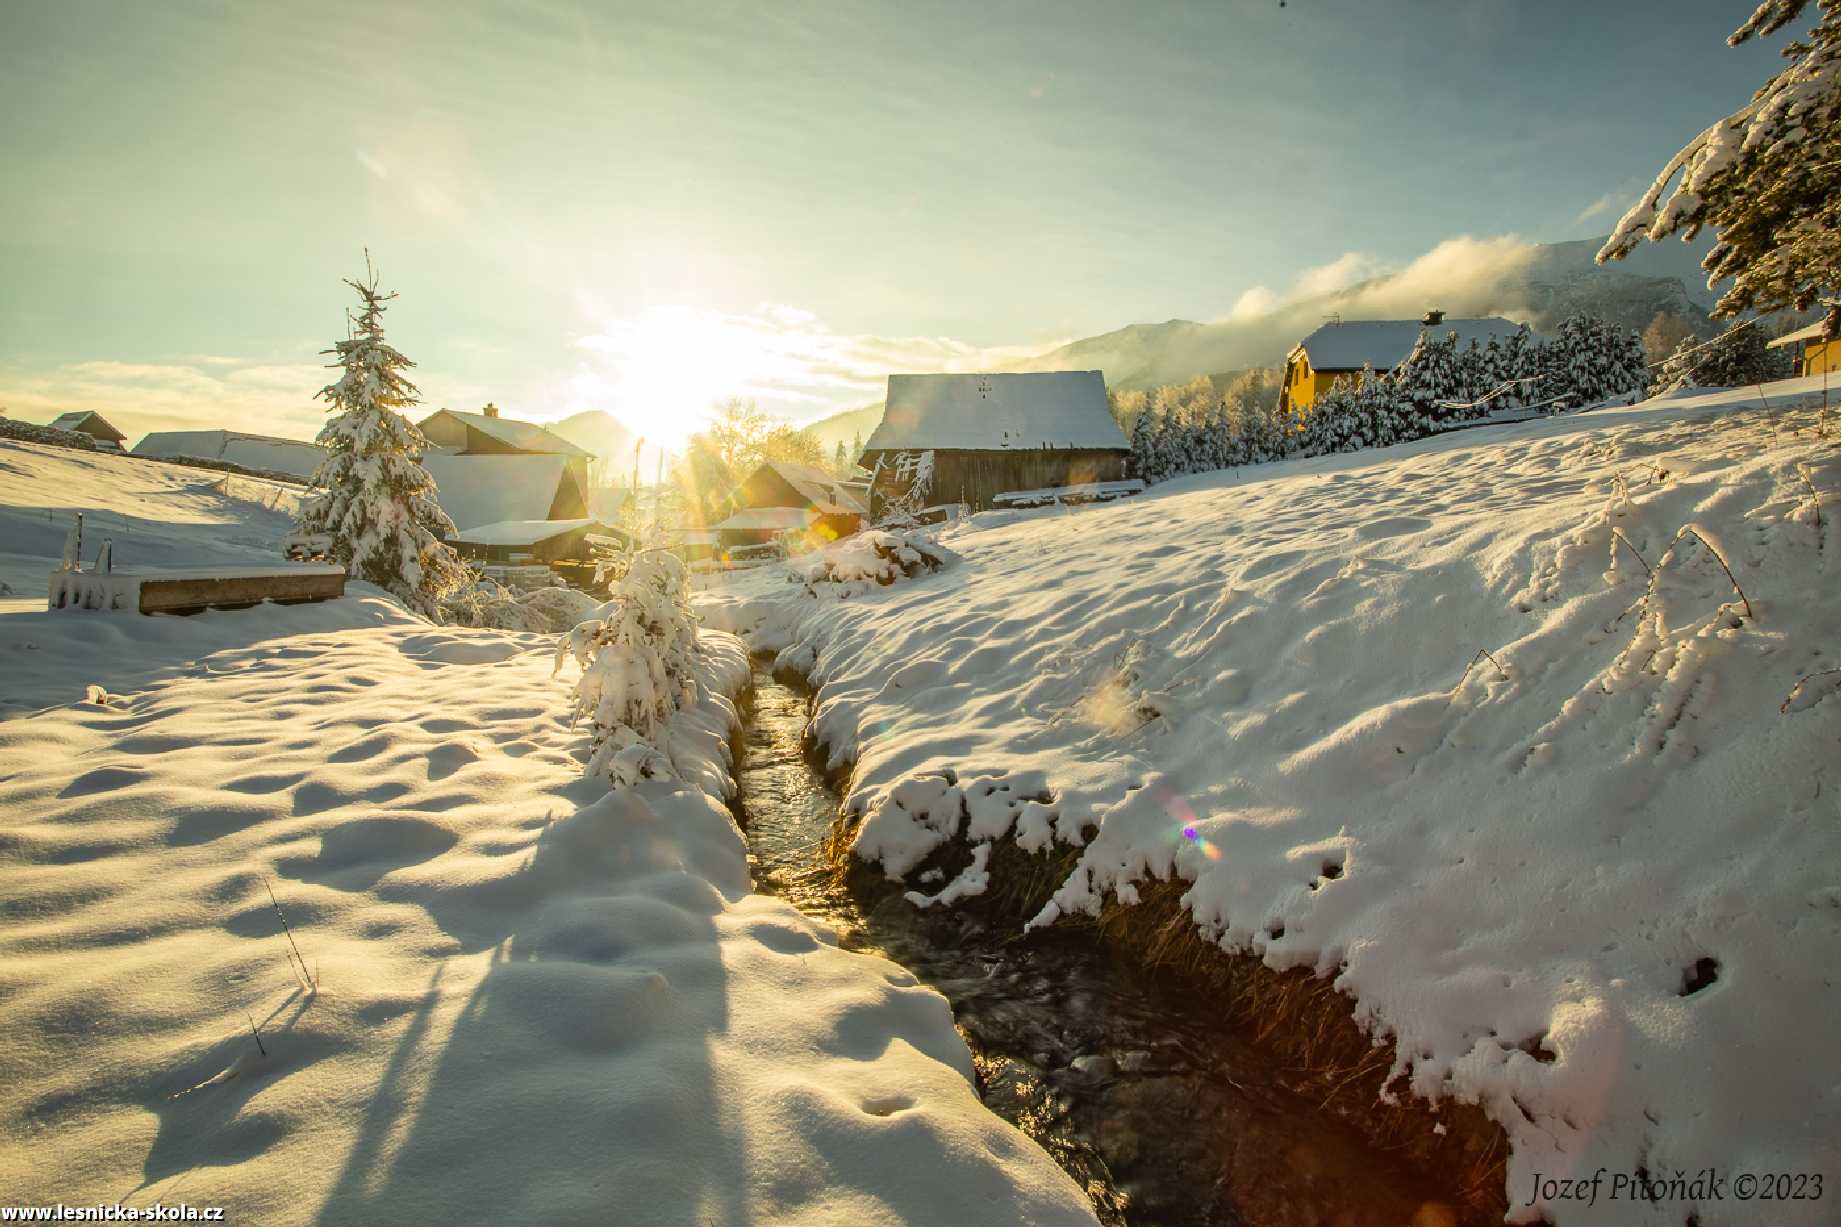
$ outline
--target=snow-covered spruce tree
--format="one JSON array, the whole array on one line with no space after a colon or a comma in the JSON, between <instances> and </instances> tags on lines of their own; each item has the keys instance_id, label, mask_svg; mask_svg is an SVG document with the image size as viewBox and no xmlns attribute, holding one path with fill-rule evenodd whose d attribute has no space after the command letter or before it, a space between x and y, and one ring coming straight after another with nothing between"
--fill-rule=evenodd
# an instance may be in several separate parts
<instances>
[{"instance_id":1,"label":"snow-covered spruce tree","mask_svg":"<svg viewBox=\"0 0 1841 1227\"><path fill-rule=\"evenodd\" d=\"M351 576L389 590L416 612L439 620L442 600L470 582L470 572L441 538L456 527L436 501L435 482L420 462L427 440L400 411L418 402L418 391L403 373L414 364L385 342L382 316L393 293L380 293L367 259L367 279L346 281L358 294L361 308L351 322L351 337L322 352L335 356L342 376L316 394L334 413L316 439L330 453L313 478L324 491L304 503L296 528L301 534L325 534L332 539L332 556Z\"/></svg>"},{"instance_id":2,"label":"snow-covered spruce tree","mask_svg":"<svg viewBox=\"0 0 1841 1227\"><path fill-rule=\"evenodd\" d=\"M1766 382L1787 377L1790 373L1790 362L1782 350L1769 350L1767 337L1760 324L1740 321L1730 326L1693 359L1694 385L1710 387L1735 387Z\"/></svg>"},{"instance_id":3,"label":"snow-covered spruce tree","mask_svg":"<svg viewBox=\"0 0 1841 1227\"><path fill-rule=\"evenodd\" d=\"M1542 382L1538 386L1550 398L1558 398L1554 408L1579 408L1619 397L1640 395L1649 382L1640 339L1634 333L1592 316L1577 314L1564 319L1550 343L1543 348Z\"/></svg>"},{"instance_id":4,"label":"snow-covered spruce tree","mask_svg":"<svg viewBox=\"0 0 1841 1227\"><path fill-rule=\"evenodd\" d=\"M1660 366L1648 389L1648 394L1652 397L1676 390L1696 387L1693 372L1696 351L1702 342L1691 334L1681 338L1673 351Z\"/></svg>"},{"instance_id":5,"label":"snow-covered spruce tree","mask_svg":"<svg viewBox=\"0 0 1841 1227\"><path fill-rule=\"evenodd\" d=\"M1308 410L1300 450L1302 456L1318 456L1358 450L1367 445L1366 424L1363 418L1360 391L1348 377L1338 377L1328 391L1314 399Z\"/></svg>"},{"instance_id":6,"label":"snow-covered spruce tree","mask_svg":"<svg viewBox=\"0 0 1841 1227\"><path fill-rule=\"evenodd\" d=\"M1704 130L1666 164L1647 193L1624 216L1598 255L1600 263L1625 256L1645 237L1655 241L1678 232L1690 239L1705 225L1715 229L1716 241L1704 260L1709 286L1730 276L1734 282L1714 306L1715 318L1732 318L1745 311L1806 310L1841 288L1841 161L1834 153L1841 145L1841 0L1819 0L1820 18L1805 39L1792 40L1783 51L1790 64L1759 89L1748 104ZM1779 31L1806 11L1810 0L1765 0L1727 41L1733 46ZM1829 301L1825 337L1841 333L1841 302Z\"/></svg>"},{"instance_id":7,"label":"snow-covered spruce tree","mask_svg":"<svg viewBox=\"0 0 1841 1227\"><path fill-rule=\"evenodd\" d=\"M1499 383L1513 382L1514 386L1492 403L1503 408L1525 407L1546 400L1538 381L1541 370L1541 344L1536 340L1528 326L1524 323L1503 341L1499 369Z\"/></svg>"},{"instance_id":8,"label":"snow-covered spruce tree","mask_svg":"<svg viewBox=\"0 0 1841 1227\"><path fill-rule=\"evenodd\" d=\"M1357 391L1357 409L1364 423L1365 434L1370 446L1385 447L1412 438L1400 406L1398 384L1390 374L1376 372L1370 364L1366 364Z\"/></svg>"},{"instance_id":9,"label":"snow-covered spruce tree","mask_svg":"<svg viewBox=\"0 0 1841 1227\"><path fill-rule=\"evenodd\" d=\"M673 774L669 752L669 728L676 711L697 701L698 687L693 671L697 622L689 604L688 572L681 560L663 549L640 551L624 561L624 570L613 582L611 600L562 638L557 650L556 669L572 657L582 670L572 697L575 716L588 720L592 749L585 773L625 785Z\"/></svg>"},{"instance_id":10,"label":"snow-covered spruce tree","mask_svg":"<svg viewBox=\"0 0 1841 1227\"><path fill-rule=\"evenodd\" d=\"M1131 474L1150 485L1161 479L1156 474L1156 444L1160 432L1155 405L1146 397L1143 401L1131 428L1129 439L1130 447L1129 463Z\"/></svg>"},{"instance_id":11,"label":"snow-covered spruce tree","mask_svg":"<svg viewBox=\"0 0 1841 1227\"><path fill-rule=\"evenodd\" d=\"M1460 401L1462 391L1455 331L1448 331L1441 337L1422 329L1413 350L1394 372L1402 441L1431 434L1454 415L1452 411L1444 403Z\"/></svg>"}]
</instances>

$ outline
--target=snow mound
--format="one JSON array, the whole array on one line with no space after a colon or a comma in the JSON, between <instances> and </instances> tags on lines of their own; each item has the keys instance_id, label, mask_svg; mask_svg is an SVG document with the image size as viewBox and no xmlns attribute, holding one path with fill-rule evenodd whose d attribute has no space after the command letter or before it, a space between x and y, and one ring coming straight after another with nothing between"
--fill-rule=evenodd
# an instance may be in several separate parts
<instances>
[{"instance_id":1,"label":"snow mound","mask_svg":"<svg viewBox=\"0 0 1841 1227\"><path fill-rule=\"evenodd\" d=\"M841 598L894 584L899 579L940 570L956 560L956 555L919 532L898 532L870 529L852 535L809 556L795 559L789 565L790 577L802 583L808 595L827 594Z\"/></svg>"}]
</instances>

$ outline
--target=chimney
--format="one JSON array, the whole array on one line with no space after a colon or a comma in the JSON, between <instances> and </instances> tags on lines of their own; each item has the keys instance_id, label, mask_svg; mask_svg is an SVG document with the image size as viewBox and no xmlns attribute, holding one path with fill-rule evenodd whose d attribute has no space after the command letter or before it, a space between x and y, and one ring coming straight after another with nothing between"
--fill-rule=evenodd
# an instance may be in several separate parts
<instances>
[{"instance_id":1,"label":"chimney","mask_svg":"<svg viewBox=\"0 0 1841 1227\"><path fill-rule=\"evenodd\" d=\"M482 413L485 417L495 419L499 417L500 410L495 404L489 403L483 407Z\"/></svg>"},{"instance_id":2,"label":"chimney","mask_svg":"<svg viewBox=\"0 0 1841 1227\"><path fill-rule=\"evenodd\" d=\"M1431 309L1426 312L1421 321L1422 325L1429 327L1441 324L1445 317L1445 311L1438 309Z\"/></svg>"}]
</instances>

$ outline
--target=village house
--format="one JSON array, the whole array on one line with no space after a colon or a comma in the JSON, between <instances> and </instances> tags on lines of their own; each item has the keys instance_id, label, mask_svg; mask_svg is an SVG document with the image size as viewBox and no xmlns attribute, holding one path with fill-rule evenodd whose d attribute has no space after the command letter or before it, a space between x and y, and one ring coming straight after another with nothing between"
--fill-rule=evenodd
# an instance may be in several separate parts
<instances>
[{"instance_id":1,"label":"village house","mask_svg":"<svg viewBox=\"0 0 1841 1227\"><path fill-rule=\"evenodd\" d=\"M1520 325L1501 317L1446 319L1442 311L1433 310L1419 320L1333 320L1316 329L1293 349L1288 357L1279 402L1280 414L1302 413L1341 378L1357 381L1368 365L1378 372L1390 371L1411 354L1421 332L1433 328L1439 336L1455 331L1460 350L1474 341L1485 345L1492 336L1502 341L1520 330Z\"/></svg>"},{"instance_id":2,"label":"village house","mask_svg":"<svg viewBox=\"0 0 1841 1227\"><path fill-rule=\"evenodd\" d=\"M1797 374L1803 376L1841 371L1841 337L1825 342L1822 337L1826 321L1819 321L1769 342L1767 348L1783 348L1794 347L1793 353Z\"/></svg>"},{"instance_id":3,"label":"village house","mask_svg":"<svg viewBox=\"0 0 1841 1227\"><path fill-rule=\"evenodd\" d=\"M51 428L84 434L94 440L102 450L121 451L127 437L95 411L73 411L62 414L49 423Z\"/></svg>"},{"instance_id":4,"label":"village house","mask_svg":"<svg viewBox=\"0 0 1841 1227\"><path fill-rule=\"evenodd\" d=\"M724 504L729 516L712 526L718 545L728 548L766 543L783 533L806 537L815 545L857 533L868 510L864 485L839 479L817 467L772 459L761 464L728 495Z\"/></svg>"},{"instance_id":5,"label":"village house","mask_svg":"<svg viewBox=\"0 0 1841 1227\"><path fill-rule=\"evenodd\" d=\"M857 463L871 472L871 515L878 519L891 499L919 509L928 505L963 504L975 509L989 507L1000 493L1084 485L1123 479L1130 443L1111 414L1102 373L1096 370L993 374L890 374L883 416Z\"/></svg>"},{"instance_id":6,"label":"village house","mask_svg":"<svg viewBox=\"0 0 1841 1227\"><path fill-rule=\"evenodd\" d=\"M284 473L306 480L311 479L326 455L324 448L310 442L222 429L153 432L143 437L133 448L133 454L158 459L198 459L222 461L253 470Z\"/></svg>"},{"instance_id":7,"label":"village house","mask_svg":"<svg viewBox=\"0 0 1841 1227\"><path fill-rule=\"evenodd\" d=\"M430 444L421 461L436 482L440 504L460 530L508 522L564 521L588 518L588 465L594 455L539 425L500 416L497 406L488 404L480 414L442 409L417 423Z\"/></svg>"}]
</instances>

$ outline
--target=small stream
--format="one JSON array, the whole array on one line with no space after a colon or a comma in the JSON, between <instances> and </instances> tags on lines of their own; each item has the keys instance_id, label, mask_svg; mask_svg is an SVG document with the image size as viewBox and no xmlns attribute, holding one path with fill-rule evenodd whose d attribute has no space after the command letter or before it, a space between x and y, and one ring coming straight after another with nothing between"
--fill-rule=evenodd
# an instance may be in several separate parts
<instances>
[{"instance_id":1,"label":"small stream","mask_svg":"<svg viewBox=\"0 0 1841 1227\"><path fill-rule=\"evenodd\" d=\"M740 810L757 887L838 928L845 948L875 952L903 965L948 998L974 1058L985 1105L1029 1134L1087 1190L1103 1223L1139 1227L1338 1225L1376 1227L1447 1223L1439 1191L1284 1084L1273 1062L1223 1027L1192 983L1122 964L1101 943L1051 930L1026 937L953 909L916 910L895 892L877 901L854 898L822 865L822 846L838 810L838 799L803 756L807 696L774 679L765 660L755 661L751 718L739 764Z\"/></svg>"}]
</instances>

